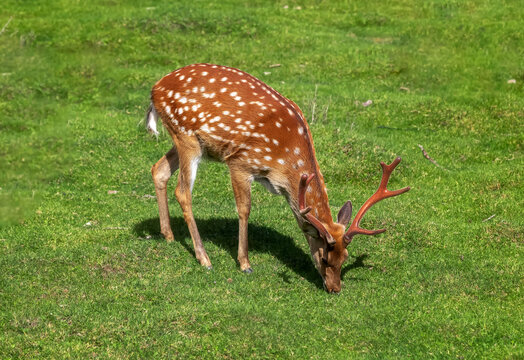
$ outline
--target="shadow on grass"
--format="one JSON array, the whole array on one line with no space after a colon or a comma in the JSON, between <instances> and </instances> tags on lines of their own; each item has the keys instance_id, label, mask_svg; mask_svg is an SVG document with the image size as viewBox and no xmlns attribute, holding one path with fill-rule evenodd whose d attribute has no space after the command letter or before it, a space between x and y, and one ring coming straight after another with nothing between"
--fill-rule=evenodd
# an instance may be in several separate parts
<instances>
[{"instance_id":1,"label":"shadow on grass","mask_svg":"<svg viewBox=\"0 0 524 360\"><path fill-rule=\"evenodd\" d=\"M369 256L367 254L363 254L358 256L357 256L352 264L347 265L342 267L341 274L341 279L344 279L346 273L353 269L360 268L372 268L372 266L364 264L364 260ZM361 278L351 277L345 280L361 280Z\"/></svg>"},{"instance_id":2,"label":"shadow on grass","mask_svg":"<svg viewBox=\"0 0 524 360\"><path fill-rule=\"evenodd\" d=\"M319 288L323 289L322 280L314 265L310 255L297 246L293 238L286 236L271 228L250 223L248 239L249 243L249 250L253 251L270 253L278 259L297 275L302 277ZM229 252L230 256L236 261L238 242L238 219L212 218L210 219L197 219L197 224L204 243L210 241ZM194 250L191 242L179 241L190 237L188 229L183 217L171 217L171 226L175 239L194 257ZM163 240L160 231L158 218L151 218L138 223L134 228L134 232L140 237L145 237L150 234L159 234L155 237ZM368 267L362 262L368 257L364 254L357 257L353 263L342 268L342 279L349 270L361 267ZM289 283L289 276L285 273L279 274L285 283ZM354 277L347 280L360 280Z\"/></svg>"}]
</instances>

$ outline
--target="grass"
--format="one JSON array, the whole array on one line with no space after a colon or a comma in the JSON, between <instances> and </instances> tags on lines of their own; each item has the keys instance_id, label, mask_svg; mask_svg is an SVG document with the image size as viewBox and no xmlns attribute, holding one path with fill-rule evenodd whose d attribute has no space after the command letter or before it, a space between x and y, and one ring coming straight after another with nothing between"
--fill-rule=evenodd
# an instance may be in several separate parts
<instances>
[{"instance_id":1,"label":"grass","mask_svg":"<svg viewBox=\"0 0 524 360\"><path fill-rule=\"evenodd\" d=\"M0 15L0 69L0 358L363 358L523 358L522 258L524 59L523 11L518 1L313 1L159 1L148 3L137 1L23 1L6 0ZM147 107L150 88L164 73L194 62L211 62L237 67L255 75L298 103L311 123L318 159L328 185L333 214L349 198L358 206L376 189L379 179L378 161L391 161L397 154L404 159L391 180L391 189L411 185L410 193L377 205L365 218L366 228L387 227L389 232L371 239L355 238L344 270L341 296L326 295L310 258L308 248L284 200L254 185L250 233L250 256L255 272L247 277L236 265L237 217L227 170L222 164L203 163L194 190L194 214L215 270L206 272L195 261L190 238L172 191L170 195L172 220L176 241L168 245L159 235L158 213L149 169L172 145L165 133L157 140L148 136L140 123ZM419 144L445 169L437 167L423 156Z\"/></svg>"}]
</instances>

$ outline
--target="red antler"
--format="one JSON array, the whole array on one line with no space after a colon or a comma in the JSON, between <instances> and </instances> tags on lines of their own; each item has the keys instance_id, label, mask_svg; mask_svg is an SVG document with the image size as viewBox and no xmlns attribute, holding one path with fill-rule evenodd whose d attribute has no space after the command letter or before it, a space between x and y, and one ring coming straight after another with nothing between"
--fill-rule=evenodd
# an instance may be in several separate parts
<instances>
[{"instance_id":1,"label":"red antler","mask_svg":"<svg viewBox=\"0 0 524 360\"><path fill-rule=\"evenodd\" d=\"M344 236L344 239L347 245L352 241L353 236L358 234L371 235L375 235L386 231L385 229L375 230L360 229L359 224L362 218L369 208L383 199L399 195L410 190L410 187L406 187L398 190L391 191L386 188L391 174L395 168L400 162L402 158L398 157L389 165L387 165L383 162L380 163L382 170L382 178L379 186L376 192L362 205Z\"/></svg>"},{"instance_id":2,"label":"red antler","mask_svg":"<svg viewBox=\"0 0 524 360\"><path fill-rule=\"evenodd\" d=\"M308 213L311 211L311 207L306 207L305 202L305 197L307 188L315 176L315 174L310 174L309 176L304 173L301 177L299 185L299 191L298 195L299 209L302 216L318 230L322 238L326 240L328 244L333 245L335 244L335 241L331 235L320 221L315 217Z\"/></svg>"}]
</instances>

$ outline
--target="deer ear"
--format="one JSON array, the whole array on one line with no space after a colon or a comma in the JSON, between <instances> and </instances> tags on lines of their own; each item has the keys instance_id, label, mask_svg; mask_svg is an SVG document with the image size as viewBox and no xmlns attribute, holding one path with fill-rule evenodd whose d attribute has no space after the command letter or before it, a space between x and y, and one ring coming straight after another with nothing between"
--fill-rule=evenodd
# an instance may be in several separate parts
<instances>
[{"instance_id":1,"label":"deer ear","mask_svg":"<svg viewBox=\"0 0 524 360\"><path fill-rule=\"evenodd\" d=\"M337 216L337 222L345 227L347 226L351 218L352 214L352 205L351 201L347 201L342 207L339 212Z\"/></svg>"}]
</instances>

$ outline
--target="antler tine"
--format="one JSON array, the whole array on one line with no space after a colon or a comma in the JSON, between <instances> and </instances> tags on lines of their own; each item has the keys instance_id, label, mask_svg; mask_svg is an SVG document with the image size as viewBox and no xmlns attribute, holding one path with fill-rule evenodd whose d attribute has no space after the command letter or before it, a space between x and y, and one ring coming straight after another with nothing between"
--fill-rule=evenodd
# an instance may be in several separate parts
<instances>
[{"instance_id":1,"label":"antler tine","mask_svg":"<svg viewBox=\"0 0 524 360\"><path fill-rule=\"evenodd\" d=\"M304 174L301 177L299 184L299 195L298 193L299 210L302 216L317 229L322 237L326 240L329 245L334 245L335 241L333 238L324 226L317 218L310 214L311 208L310 206L306 207L305 202L305 197L307 188L315 176L314 172L313 174L308 175Z\"/></svg>"},{"instance_id":2,"label":"antler tine","mask_svg":"<svg viewBox=\"0 0 524 360\"><path fill-rule=\"evenodd\" d=\"M391 191L386 188L391 174L395 168L400 162L402 158L397 157L392 163L388 165L383 162L380 163L382 170L382 178L379 186L376 192L362 205L349 228L345 234L344 239L347 245L351 242L353 237L358 234L369 235L375 235L386 231L385 229L373 230L362 229L359 225L362 218L367 211L375 204L384 199L402 194L410 190L410 187L406 187L398 190Z\"/></svg>"},{"instance_id":3,"label":"antler tine","mask_svg":"<svg viewBox=\"0 0 524 360\"><path fill-rule=\"evenodd\" d=\"M315 176L314 172L313 174L308 175L304 173L301 177L299 184L299 196L298 194L299 207L301 214L304 215L311 211L311 207L309 207L305 208L305 195L307 188Z\"/></svg>"}]
</instances>

